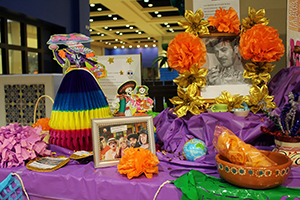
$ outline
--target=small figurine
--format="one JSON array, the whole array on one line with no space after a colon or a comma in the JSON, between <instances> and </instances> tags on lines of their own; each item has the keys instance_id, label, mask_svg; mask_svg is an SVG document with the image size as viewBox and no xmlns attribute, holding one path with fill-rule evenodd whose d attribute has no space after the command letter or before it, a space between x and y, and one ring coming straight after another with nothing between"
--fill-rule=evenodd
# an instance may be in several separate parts
<instances>
[{"instance_id":1,"label":"small figurine","mask_svg":"<svg viewBox=\"0 0 300 200\"><path fill-rule=\"evenodd\" d=\"M142 85L137 87L137 92L133 97L136 102L137 110L138 113L143 113L152 110L153 106L153 100L147 96L145 96L149 94L148 93L149 88L145 85Z\"/></svg>"},{"instance_id":2,"label":"small figurine","mask_svg":"<svg viewBox=\"0 0 300 200\"><path fill-rule=\"evenodd\" d=\"M119 87L117 91L118 94L116 99L112 102L112 106L116 109L114 113L115 116L132 116L132 112L134 112L135 107L136 109L134 98L133 100L132 94L136 86L136 82L134 80L130 80L124 83L120 86Z\"/></svg>"}]
</instances>

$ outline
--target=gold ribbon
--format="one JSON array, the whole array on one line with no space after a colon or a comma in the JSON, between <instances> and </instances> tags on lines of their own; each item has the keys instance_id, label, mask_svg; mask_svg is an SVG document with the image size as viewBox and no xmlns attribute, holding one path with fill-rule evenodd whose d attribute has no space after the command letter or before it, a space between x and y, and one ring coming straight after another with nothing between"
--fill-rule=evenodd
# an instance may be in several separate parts
<instances>
[{"instance_id":1,"label":"gold ribbon","mask_svg":"<svg viewBox=\"0 0 300 200\"><path fill-rule=\"evenodd\" d=\"M209 34L209 30L208 29L209 23L208 21L203 19L204 15L202 9L198 9L195 13L195 14L190 10L186 10L185 13L185 17L186 21L184 20L178 21L178 25L187 30L184 31L190 33L191 33L197 36L198 36L198 34L202 35Z\"/></svg>"},{"instance_id":2,"label":"gold ribbon","mask_svg":"<svg viewBox=\"0 0 300 200\"><path fill-rule=\"evenodd\" d=\"M205 68L198 68L198 64L193 64L191 67L190 71L185 71L184 73L180 73L178 77L173 80L173 82L180 86L184 88L187 88L190 84L194 83L200 88L205 86L206 84L206 80L205 76L207 75L208 70Z\"/></svg>"},{"instance_id":3,"label":"gold ribbon","mask_svg":"<svg viewBox=\"0 0 300 200\"><path fill-rule=\"evenodd\" d=\"M268 25L269 24L269 20L266 16L265 18L265 9L261 9L257 11L254 8L250 7L248 9L248 17L247 17L243 19L242 18L241 33L242 34L255 25L260 24L264 25Z\"/></svg>"},{"instance_id":4,"label":"gold ribbon","mask_svg":"<svg viewBox=\"0 0 300 200\"><path fill-rule=\"evenodd\" d=\"M222 91L220 97L215 98L216 103L219 104L227 104L228 106L228 110L231 111L232 109L239 108L243 108L242 104L244 100L244 97L242 95L236 94L232 96L228 91Z\"/></svg>"},{"instance_id":5,"label":"gold ribbon","mask_svg":"<svg viewBox=\"0 0 300 200\"><path fill-rule=\"evenodd\" d=\"M274 98L274 96L270 96L269 93L267 85L262 85L264 86L259 87L256 85L252 85L249 91L250 95L247 95L244 100L247 105L251 106L251 110L253 113L257 113L260 110L266 110L267 112L268 108L276 109L275 108L277 107L275 102L272 102Z\"/></svg>"},{"instance_id":6,"label":"gold ribbon","mask_svg":"<svg viewBox=\"0 0 300 200\"><path fill-rule=\"evenodd\" d=\"M180 86L178 86L177 91L178 96L172 98L170 101L172 104L177 105L174 110L174 113L178 116L176 117L181 117L186 115L188 111L192 113L193 115L197 115L201 113L201 110L198 108L203 105L205 101L204 100L201 96L197 95L198 89L199 89L196 83L192 83L185 89Z\"/></svg>"},{"instance_id":7,"label":"gold ribbon","mask_svg":"<svg viewBox=\"0 0 300 200\"><path fill-rule=\"evenodd\" d=\"M271 76L268 72L272 72L275 66L275 65L268 63L247 63L246 65L246 69L244 70L243 77L251 79L253 85L259 85L263 80L265 85L269 80L270 80Z\"/></svg>"}]
</instances>

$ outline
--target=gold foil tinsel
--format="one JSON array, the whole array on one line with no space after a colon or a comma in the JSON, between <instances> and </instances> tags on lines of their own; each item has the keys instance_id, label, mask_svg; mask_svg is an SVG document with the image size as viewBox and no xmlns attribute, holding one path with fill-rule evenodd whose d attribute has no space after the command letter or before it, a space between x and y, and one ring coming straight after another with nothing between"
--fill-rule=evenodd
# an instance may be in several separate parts
<instances>
[{"instance_id":1,"label":"gold foil tinsel","mask_svg":"<svg viewBox=\"0 0 300 200\"><path fill-rule=\"evenodd\" d=\"M191 67L190 71L186 71L183 73L181 74L180 72L179 77L178 77L173 80L173 82L180 86L184 88L187 88L190 84L194 83L199 87L203 87L206 85L206 81L205 77L207 74L208 70L205 68L198 68L198 64L193 64Z\"/></svg>"},{"instance_id":2,"label":"gold foil tinsel","mask_svg":"<svg viewBox=\"0 0 300 200\"><path fill-rule=\"evenodd\" d=\"M248 9L248 17L247 17L243 19L242 18L241 33L242 34L246 31L251 28L255 25L258 24L267 25L269 24L269 20L266 16L265 18L265 9L261 9L257 11L254 8L250 7Z\"/></svg>"},{"instance_id":3,"label":"gold foil tinsel","mask_svg":"<svg viewBox=\"0 0 300 200\"><path fill-rule=\"evenodd\" d=\"M232 96L228 91L222 91L221 96L215 98L216 103L221 104L227 104L228 106L228 110L231 111L233 109L237 108L241 108L243 107L242 104L244 100L244 97L242 95L236 94Z\"/></svg>"},{"instance_id":4,"label":"gold foil tinsel","mask_svg":"<svg viewBox=\"0 0 300 200\"><path fill-rule=\"evenodd\" d=\"M253 113L257 113L260 110L269 111L267 110L271 108L273 109L277 108L276 103L274 102L272 102L274 98L274 96L270 96L269 93L267 85L263 85L260 87L256 85L252 85L249 91L250 95L247 95L244 100L247 105L251 106L251 110Z\"/></svg>"},{"instance_id":5,"label":"gold foil tinsel","mask_svg":"<svg viewBox=\"0 0 300 200\"><path fill-rule=\"evenodd\" d=\"M184 20L179 21L178 23L182 28L186 29L185 32L191 33L197 36L198 36L198 34L202 35L209 34L209 30L208 29L209 23L208 21L203 19L204 15L202 9L198 9L195 13L195 14L190 10L186 10L185 13L185 17L186 21Z\"/></svg>"},{"instance_id":6,"label":"gold foil tinsel","mask_svg":"<svg viewBox=\"0 0 300 200\"><path fill-rule=\"evenodd\" d=\"M178 96L172 98L170 101L172 104L177 105L174 110L174 113L178 116L176 117L181 117L186 115L188 111L192 113L193 115L197 115L201 113L201 110L198 108L201 106L205 103L204 99L201 96L197 95L199 89L196 83L192 83L185 89L180 86L177 87L177 92Z\"/></svg>"},{"instance_id":7,"label":"gold foil tinsel","mask_svg":"<svg viewBox=\"0 0 300 200\"><path fill-rule=\"evenodd\" d=\"M275 66L275 65L268 63L247 63L246 66L247 68L244 70L243 77L251 79L252 83L252 84L257 85L261 84L263 80L263 84L266 84L269 80L271 77L272 76L268 73L271 72L272 72Z\"/></svg>"}]
</instances>

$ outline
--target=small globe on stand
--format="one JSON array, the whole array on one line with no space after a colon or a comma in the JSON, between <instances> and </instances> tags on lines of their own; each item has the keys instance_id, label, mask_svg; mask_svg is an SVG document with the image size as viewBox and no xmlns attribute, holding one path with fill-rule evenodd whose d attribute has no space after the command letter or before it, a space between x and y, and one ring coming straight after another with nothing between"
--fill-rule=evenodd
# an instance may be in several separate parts
<instances>
[{"instance_id":1,"label":"small globe on stand","mask_svg":"<svg viewBox=\"0 0 300 200\"><path fill-rule=\"evenodd\" d=\"M195 139L195 138L186 142L184 146L183 147L183 154L185 158L189 161L194 161L202 156L207 154L207 147L205 143L201 140L199 139Z\"/></svg>"}]
</instances>

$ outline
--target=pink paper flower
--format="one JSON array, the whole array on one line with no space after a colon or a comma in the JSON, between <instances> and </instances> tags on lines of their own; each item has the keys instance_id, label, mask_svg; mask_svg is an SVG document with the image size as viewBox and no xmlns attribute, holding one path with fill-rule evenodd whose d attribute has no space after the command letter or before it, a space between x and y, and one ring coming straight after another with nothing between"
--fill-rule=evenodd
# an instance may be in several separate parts
<instances>
[{"instance_id":1,"label":"pink paper flower","mask_svg":"<svg viewBox=\"0 0 300 200\"><path fill-rule=\"evenodd\" d=\"M0 168L9 168L19 166L24 166L26 160L31 160L37 157L38 155L43 156L51 156L51 151L46 149L47 145L43 140L43 135L41 138L40 133L42 132L42 128L39 127L33 128L30 126L21 126L19 123L9 124L10 125L0 127Z\"/></svg>"}]
</instances>

